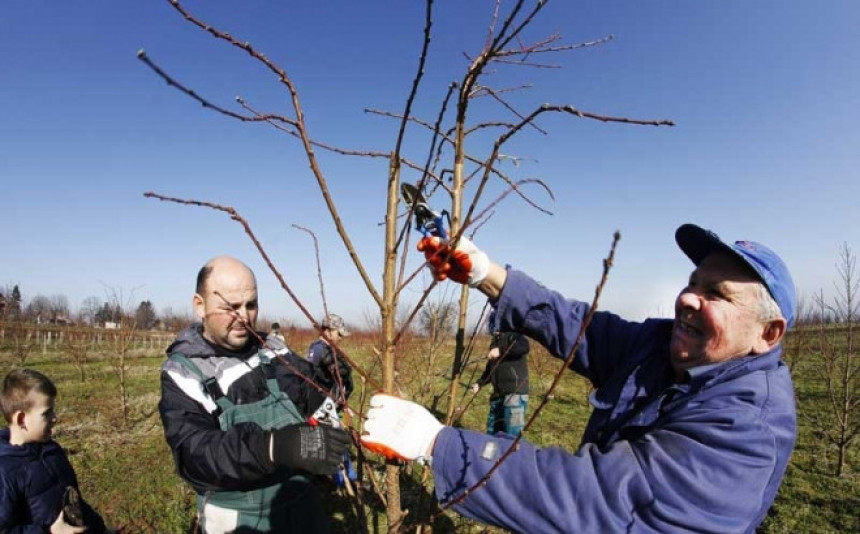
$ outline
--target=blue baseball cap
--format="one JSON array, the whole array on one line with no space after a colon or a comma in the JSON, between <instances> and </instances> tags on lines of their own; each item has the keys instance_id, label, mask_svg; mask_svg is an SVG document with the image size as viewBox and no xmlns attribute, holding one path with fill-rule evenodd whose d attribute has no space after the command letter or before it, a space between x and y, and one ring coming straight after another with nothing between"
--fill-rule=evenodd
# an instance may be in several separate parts
<instances>
[{"instance_id":1,"label":"blue baseball cap","mask_svg":"<svg viewBox=\"0 0 860 534\"><path fill-rule=\"evenodd\" d=\"M676 229L675 238L680 248L697 266L712 252L721 251L739 259L755 272L777 304L790 329L794 323L796 312L796 290L791 276L785 264L777 254L762 244L750 241L737 241L731 245L722 241L717 234L693 224L685 224Z\"/></svg>"}]
</instances>

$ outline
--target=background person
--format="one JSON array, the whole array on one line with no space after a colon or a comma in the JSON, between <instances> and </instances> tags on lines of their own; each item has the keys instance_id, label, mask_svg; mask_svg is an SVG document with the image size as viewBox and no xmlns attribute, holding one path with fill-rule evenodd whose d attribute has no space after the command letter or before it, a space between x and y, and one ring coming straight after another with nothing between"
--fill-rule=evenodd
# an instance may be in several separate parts
<instances>
[{"instance_id":1,"label":"background person","mask_svg":"<svg viewBox=\"0 0 860 534\"><path fill-rule=\"evenodd\" d=\"M512 436L518 436L524 426L529 397L529 380L528 363L529 343L525 336L512 332L493 332L491 346L487 356L488 360L481 376L471 387L472 393L477 393L485 384L492 383L493 392L490 398L486 429L488 434L502 432Z\"/></svg>"},{"instance_id":2,"label":"background person","mask_svg":"<svg viewBox=\"0 0 860 534\"><path fill-rule=\"evenodd\" d=\"M342 415L345 405L353 390L352 370L345 358L341 357L342 353L332 343L336 344L351 334L342 318L335 314L327 314L321 322L322 331L319 337L309 345L307 358L314 366L314 379L316 383L328 391L330 397L335 401L337 414ZM338 487L345 487L347 479L355 481L358 474L353 466L348 450L343 457L343 469L333 475L333 480Z\"/></svg>"},{"instance_id":3,"label":"background person","mask_svg":"<svg viewBox=\"0 0 860 534\"><path fill-rule=\"evenodd\" d=\"M6 375L0 400L4 416L9 426L0 431L0 532L95 533L106 532L103 519L80 497L74 510L69 510L71 518L63 513L65 493L71 488L79 495L79 488L75 472L61 446L52 439L52 429L57 420L55 411L56 387L48 377L34 369L16 369ZM73 526L74 522L82 526Z\"/></svg>"},{"instance_id":4,"label":"background person","mask_svg":"<svg viewBox=\"0 0 860 534\"><path fill-rule=\"evenodd\" d=\"M795 443L796 417L793 388L787 367L781 360L781 340L794 321L797 306L794 284L784 263L771 249L754 242L723 243L714 233L688 223L676 229L676 242L696 267L675 301L675 320L663 319L629 322L609 312L596 312L569 366L589 379L595 388L589 398L593 411L576 454L554 447L540 448L523 441L483 486L453 504L456 511L478 520L522 532L755 532L774 500ZM464 238L453 252L437 239L429 238L419 243L436 275L477 287L495 302L498 328L519 331L540 342L556 357L568 357L590 305L550 291L522 273L500 267ZM509 447L511 439L501 434L493 436L442 426L424 407L389 395L373 396L361 439L372 449L410 460L431 456L438 500L447 504L479 481Z\"/></svg>"},{"instance_id":5,"label":"background person","mask_svg":"<svg viewBox=\"0 0 860 534\"><path fill-rule=\"evenodd\" d=\"M312 369L278 340L267 340L264 347L254 329L258 312L257 284L252 271L237 259L224 256L209 261L199 272L192 305L199 322L181 331L167 350L168 358L161 371L162 395L159 407L167 441L172 451L178 472L197 492L198 520L204 532L328 532L329 520L323 515L316 491L307 474L331 474L336 471L350 440L346 431L326 425L312 426L305 422L321 403L324 396L299 374L310 377Z\"/></svg>"},{"instance_id":6,"label":"background person","mask_svg":"<svg viewBox=\"0 0 860 534\"><path fill-rule=\"evenodd\" d=\"M271 324L269 336L276 338L285 344L285 337L280 329L280 325L277 321Z\"/></svg>"},{"instance_id":7,"label":"background person","mask_svg":"<svg viewBox=\"0 0 860 534\"><path fill-rule=\"evenodd\" d=\"M342 318L335 314L327 314L320 323L322 330L320 336L309 345L307 359L315 366L315 381L325 389L331 392L331 397L341 404L340 394L342 391L345 400L349 398L353 389L352 370L347 361L341 357L342 352L335 349L331 342L338 343L351 334Z\"/></svg>"}]
</instances>

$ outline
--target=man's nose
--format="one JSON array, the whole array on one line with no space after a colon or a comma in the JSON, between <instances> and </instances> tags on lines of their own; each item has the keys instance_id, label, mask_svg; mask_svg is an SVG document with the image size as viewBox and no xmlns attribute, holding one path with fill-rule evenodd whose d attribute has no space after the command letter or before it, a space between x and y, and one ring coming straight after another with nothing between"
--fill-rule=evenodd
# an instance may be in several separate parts
<instances>
[{"instance_id":1,"label":"man's nose","mask_svg":"<svg viewBox=\"0 0 860 534\"><path fill-rule=\"evenodd\" d=\"M677 299L677 304L680 309L696 310L701 307L701 297L696 293L689 289L684 289L679 295Z\"/></svg>"},{"instance_id":2,"label":"man's nose","mask_svg":"<svg viewBox=\"0 0 860 534\"><path fill-rule=\"evenodd\" d=\"M247 322L249 319L249 315L247 307L243 306L234 310L235 313L238 318L243 322Z\"/></svg>"}]
</instances>

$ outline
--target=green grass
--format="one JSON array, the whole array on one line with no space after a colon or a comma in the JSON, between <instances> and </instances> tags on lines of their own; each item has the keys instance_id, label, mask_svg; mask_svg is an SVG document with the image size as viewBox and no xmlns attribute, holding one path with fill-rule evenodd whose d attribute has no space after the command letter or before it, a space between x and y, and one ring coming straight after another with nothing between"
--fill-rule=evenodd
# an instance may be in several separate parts
<instances>
[{"instance_id":1,"label":"green grass","mask_svg":"<svg viewBox=\"0 0 860 534\"><path fill-rule=\"evenodd\" d=\"M822 383L816 378L814 366L820 364L808 354L801 356L793 373L799 413L797 443L792 459L775 503L761 528L762 532L782 533L795 532L860 532L860 453L855 442L854 448L848 451L846 474L838 478L834 476L836 449L822 440L804 414L820 416L829 409Z\"/></svg>"},{"instance_id":2,"label":"green grass","mask_svg":"<svg viewBox=\"0 0 860 534\"><path fill-rule=\"evenodd\" d=\"M38 351L28 358L27 365L43 371L55 381L60 393L56 404L61 418L55 437L67 450L80 480L84 497L100 511L110 525L125 527L125 532L181 533L190 530L194 513L194 493L175 473L172 456L164 440L158 413L160 350L140 351L128 363L127 385L130 397L129 424L123 421L119 405L119 384L109 358L116 358L112 353L95 354L86 365L86 381L80 381L77 368L61 353ZM814 436L813 429L801 419L797 447L775 504L759 532L770 533L803 532L860 532L860 481L857 450L849 454L847 474L841 478L832 477L835 452ZM587 396L589 387L585 380L571 374L563 379L553 399L527 433L527 439L539 445L576 449L590 411ZM419 338L400 348L402 356L398 363L398 379L405 393L428 406L434 397L440 397L439 410L444 411L451 347L442 347L433 366L427 364L432 348ZM408 524L426 520L434 510L431 477L422 478L424 468L413 466L404 470L401 477L402 508L409 510ZM337 532L358 532L354 502L336 489L325 479L319 480ZM533 344L531 363L532 392L528 415L532 414L559 365ZM810 379L809 362L802 359L795 372L799 409L812 411L826 409L819 386ZM435 532L498 532L448 512L435 518ZM459 422L461 426L478 430L484 429L489 388L483 389ZM367 485L365 493L365 511L371 532L386 532L385 509ZM375 368L369 340L353 335L344 346L350 355L366 368ZM461 393L484 364L469 367L460 381L460 399L470 399ZM7 371L19 364L9 352L0 352L0 360ZM302 354L310 338L289 340ZM369 464L381 484L384 465Z\"/></svg>"}]
</instances>

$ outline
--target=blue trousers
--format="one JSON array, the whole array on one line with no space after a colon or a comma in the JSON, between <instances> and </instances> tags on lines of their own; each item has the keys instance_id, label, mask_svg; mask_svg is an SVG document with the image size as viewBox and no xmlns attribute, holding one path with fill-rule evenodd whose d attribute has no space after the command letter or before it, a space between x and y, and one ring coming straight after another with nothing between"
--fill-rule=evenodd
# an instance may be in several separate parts
<instances>
[{"instance_id":1,"label":"blue trousers","mask_svg":"<svg viewBox=\"0 0 860 534\"><path fill-rule=\"evenodd\" d=\"M515 437L520 434L525 424L525 415L527 409L529 394L509 394L507 395L491 396L490 401L490 406L487 418L487 434L494 434L498 432L502 432Z\"/></svg>"}]
</instances>

